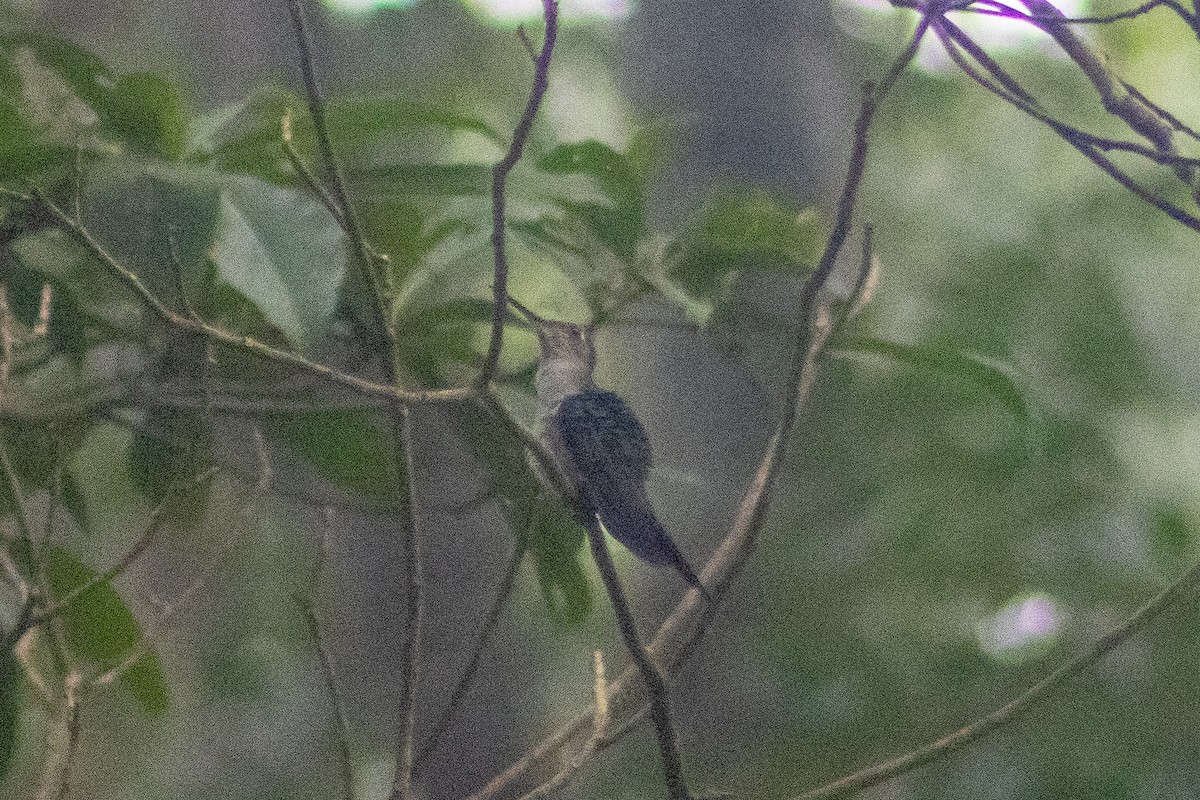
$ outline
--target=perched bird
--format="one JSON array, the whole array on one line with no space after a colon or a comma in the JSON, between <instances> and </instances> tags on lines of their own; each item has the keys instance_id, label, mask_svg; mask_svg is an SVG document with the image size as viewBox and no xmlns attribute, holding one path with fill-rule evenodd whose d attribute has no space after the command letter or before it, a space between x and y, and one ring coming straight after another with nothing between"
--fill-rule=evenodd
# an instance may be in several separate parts
<instances>
[{"instance_id":1,"label":"perched bird","mask_svg":"<svg viewBox=\"0 0 1200 800\"><path fill-rule=\"evenodd\" d=\"M651 464L651 450L644 428L627 404L617 394L596 388L593 378L596 356L591 327L544 319L510 297L509 302L532 326L539 341L539 360L535 380L541 436L565 476L574 484L587 511L595 514L609 534L640 558L649 563L670 565L705 596L709 597L699 579L654 514L646 494L645 484Z\"/></svg>"}]
</instances>

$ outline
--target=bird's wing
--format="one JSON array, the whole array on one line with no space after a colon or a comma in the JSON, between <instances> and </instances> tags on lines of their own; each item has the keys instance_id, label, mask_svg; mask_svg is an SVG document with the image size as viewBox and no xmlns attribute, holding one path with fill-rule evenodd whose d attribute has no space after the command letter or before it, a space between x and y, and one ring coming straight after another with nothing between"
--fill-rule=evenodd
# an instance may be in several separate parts
<instances>
[{"instance_id":1,"label":"bird's wing","mask_svg":"<svg viewBox=\"0 0 1200 800\"><path fill-rule=\"evenodd\" d=\"M633 413L621 398L611 392L590 389L563 399L551 421L560 454L578 484L580 492L594 509L609 533L638 556L651 563L682 563L682 556L652 511L645 493L644 484L650 465L650 448L644 429Z\"/></svg>"}]
</instances>

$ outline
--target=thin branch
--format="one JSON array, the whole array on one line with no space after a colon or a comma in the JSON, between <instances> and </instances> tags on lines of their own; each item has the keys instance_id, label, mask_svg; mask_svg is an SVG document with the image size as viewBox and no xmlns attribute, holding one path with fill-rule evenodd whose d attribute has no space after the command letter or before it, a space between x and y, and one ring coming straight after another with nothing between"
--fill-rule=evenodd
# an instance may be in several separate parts
<instances>
[{"instance_id":1,"label":"thin branch","mask_svg":"<svg viewBox=\"0 0 1200 800\"><path fill-rule=\"evenodd\" d=\"M48 733L47 754L40 786L37 795L38 800L65 800L70 794L70 774L77 751L80 731L80 674L71 670L63 680L64 700L62 707L62 725L59 731L52 730ZM55 742L55 737L61 741Z\"/></svg>"},{"instance_id":2,"label":"thin branch","mask_svg":"<svg viewBox=\"0 0 1200 800\"><path fill-rule=\"evenodd\" d=\"M526 551L518 542L514 546L503 575L495 591L492 603L477 636L476 642L461 676L453 691L445 709L414 759L413 770L418 772L431 754L435 751L441 738L454 720L460 705L473 685L485 650L500 619L503 609L515 586L515 580Z\"/></svg>"},{"instance_id":3,"label":"thin branch","mask_svg":"<svg viewBox=\"0 0 1200 800\"><path fill-rule=\"evenodd\" d=\"M507 300L508 264L506 248L506 197L508 175L520 159L532 129L534 120L548 86L548 73L557 36L558 10L557 0L542 0L545 23L545 31L542 47L536 59L532 88L524 111L515 129L508 150L492 170L492 228L491 242L494 258L492 324L489 345L478 379L478 385L486 386L494 379L500 358L504 323L507 317Z\"/></svg>"},{"instance_id":4,"label":"thin branch","mask_svg":"<svg viewBox=\"0 0 1200 800\"><path fill-rule=\"evenodd\" d=\"M400 658L399 678L402 684L399 709L400 727L398 735L395 774L390 800L410 800L413 796L412 782L414 758L414 729L416 684L417 680L422 616L422 599L420 577L421 552L418 531L415 460L413 442L411 412L407 406L401 406L393 417L397 447L403 451L397 465L403 464L407 498L401 505L398 523L400 532L405 597L404 642Z\"/></svg>"},{"instance_id":5,"label":"thin branch","mask_svg":"<svg viewBox=\"0 0 1200 800\"><path fill-rule=\"evenodd\" d=\"M798 796L797 800L819 800L875 785L944 757L982 738L1019 718L1069 680L1093 665L1149 624L1164 611L1187 597L1200 583L1200 562L1119 625L1100 638L1090 647L1001 707L961 729L904 755L866 768Z\"/></svg>"},{"instance_id":6,"label":"thin branch","mask_svg":"<svg viewBox=\"0 0 1200 800\"><path fill-rule=\"evenodd\" d=\"M338 686L333 665L333 655L322 631L323 627L317 611L316 589L320 584L324 566L328 556L334 515L332 509L325 508L319 539L308 582L296 595L316 649L324 683L335 718L340 771L342 780L342 800L354 800L354 777L349 728L344 704Z\"/></svg>"},{"instance_id":7,"label":"thin branch","mask_svg":"<svg viewBox=\"0 0 1200 800\"><path fill-rule=\"evenodd\" d=\"M395 366L394 355L395 331L390 318L390 300L356 215L350 202L345 180L335 156L329 135L324 102L317 79L312 54L312 41L306 26L300 0L287 0L300 58L300 64L316 141L326 174L334 208L333 216L342 225L350 240L363 278L371 289L373 302L372 309L378 326L389 344L385 368L390 382L395 381Z\"/></svg>"},{"instance_id":8,"label":"thin branch","mask_svg":"<svg viewBox=\"0 0 1200 800\"><path fill-rule=\"evenodd\" d=\"M108 686L123 676L148 654L169 630L169 625L176 615L188 605L216 571L222 560L232 548L232 544L226 544L209 561L192 582L180 593L159 605L158 614L152 622L143 628L142 635L119 664L84 683L84 688L91 690Z\"/></svg>"},{"instance_id":9,"label":"thin branch","mask_svg":"<svg viewBox=\"0 0 1200 800\"><path fill-rule=\"evenodd\" d=\"M132 290L148 311L168 325L201 334L214 341L273 362L293 367L339 385L348 387L365 395L411 404L463 402L474 394L474 388L469 386L432 390L407 390L393 384L382 384L349 374L291 352L273 347L251 337L233 333L175 312L152 293L138 275L119 263L79 220L71 217L38 190L36 197L56 220L79 239L99 260L108 272Z\"/></svg>"},{"instance_id":10,"label":"thin branch","mask_svg":"<svg viewBox=\"0 0 1200 800\"><path fill-rule=\"evenodd\" d=\"M644 682L650 703L650 716L653 722L669 800L691 800L683 774L666 684L641 639L606 544L603 531L593 514L584 524L592 554L608 593L624 643Z\"/></svg>"},{"instance_id":11,"label":"thin branch","mask_svg":"<svg viewBox=\"0 0 1200 800\"><path fill-rule=\"evenodd\" d=\"M99 586L108 584L123 573L138 560L151 544L164 521L166 512L175 500L212 480L218 471L218 467L210 467L186 482L172 487L151 512L142 532L119 562L103 573L99 574L70 592L52 606L36 614L33 623L35 627L55 618L73 606L79 599Z\"/></svg>"},{"instance_id":12,"label":"thin branch","mask_svg":"<svg viewBox=\"0 0 1200 800\"><path fill-rule=\"evenodd\" d=\"M167 632L171 622L205 586L225 558L233 549L236 542L233 538L220 545L197 575L180 593L157 605L158 614L150 623L143 627L141 637L118 665L83 683L83 688L92 690L108 686L120 678L147 655ZM237 515L240 520L254 520L257 516L256 508L270 484L270 465L265 459L265 454L260 454L259 479L249 490L248 494ZM256 430L256 439L261 437Z\"/></svg>"},{"instance_id":13,"label":"thin branch","mask_svg":"<svg viewBox=\"0 0 1200 800\"><path fill-rule=\"evenodd\" d=\"M572 758L549 780L519 798L519 800L543 800L564 786L592 753L601 746L609 718L608 706L607 683L602 653L599 649L593 652L593 701L595 710L592 736L586 746Z\"/></svg>"},{"instance_id":14,"label":"thin branch","mask_svg":"<svg viewBox=\"0 0 1200 800\"><path fill-rule=\"evenodd\" d=\"M284 152L293 168L306 186L319 200L331 216L347 234L346 221L341 209L325 188L307 166L294 147L291 109L287 109L281 119L281 141Z\"/></svg>"},{"instance_id":15,"label":"thin branch","mask_svg":"<svg viewBox=\"0 0 1200 800\"><path fill-rule=\"evenodd\" d=\"M1149 0L1141 5L1128 10L1107 15L1068 17L1061 14L1050 15L1039 13L1026 13L1005 4L988 0L989 8L974 6L962 8L956 10L991 16L997 16L1013 19L1021 19L1032 22L1047 21L1070 24L1105 24L1134 18L1145 14L1159 7L1165 7L1174 11L1195 29L1197 17L1174 0Z\"/></svg>"},{"instance_id":16,"label":"thin branch","mask_svg":"<svg viewBox=\"0 0 1200 800\"><path fill-rule=\"evenodd\" d=\"M1176 221L1200 233L1200 218L1186 211L1142 186L1101 152L1107 149L1118 149L1134 152L1173 167L1176 173L1182 176L1195 168L1195 159L1180 158L1170 149L1159 151L1146 150L1135 145L1095 137L1057 120L984 79L955 55L953 48L954 34L947 30L942 40L951 56L981 86L1035 119L1045 124L1111 177L1138 197Z\"/></svg>"},{"instance_id":17,"label":"thin branch","mask_svg":"<svg viewBox=\"0 0 1200 800\"><path fill-rule=\"evenodd\" d=\"M702 604L697 593L688 592L658 630L647 649L668 675L675 676L693 653L716 614L724 592L749 559L768 512L799 407L806 403L815 380L814 346L823 346L829 329L811 327L819 316L814 308L820 288L828 278L846 236L866 160L867 131L876 110L914 55L929 25L923 18L906 49L901 53L876 91L867 93L855 129L854 146L835 225L818 268L803 291L807 305L801 308L802 329L795 346L799 352L789 380L785 407L730 529L700 575L716 602ZM518 781L556 772L563 760L586 750L594 729L594 709L576 717L489 781L469 800L490 800ZM639 713L647 701L644 683L632 667L608 685L609 712L614 724L620 724ZM619 738L614 730L604 742L609 745Z\"/></svg>"},{"instance_id":18,"label":"thin branch","mask_svg":"<svg viewBox=\"0 0 1200 800\"><path fill-rule=\"evenodd\" d=\"M1145 137L1158 149L1170 153L1175 153L1171 142L1172 128L1157 116L1153 110L1123 88L1100 55L1094 52L1069 26L1062 24L1063 15L1054 5L1045 0L1021 0L1035 15L1049 19L1040 19L1033 24L1056 40L1059 46L1093 84L1106 110L1124 121L1131 129ZM1181 179L1190 182L1191 169L1187 175L1180 173Z\"/></svg>"}]
</instances>

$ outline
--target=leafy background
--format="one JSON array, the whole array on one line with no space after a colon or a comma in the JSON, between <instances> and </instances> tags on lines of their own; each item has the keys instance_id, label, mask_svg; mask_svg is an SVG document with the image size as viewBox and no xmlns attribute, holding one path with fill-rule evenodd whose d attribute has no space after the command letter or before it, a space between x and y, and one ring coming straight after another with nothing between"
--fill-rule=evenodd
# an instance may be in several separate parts
<instances>
[{"instance_id":1,"label":"leafy background","mask_svg":"<svg viewBox=\"0 0 1200 800\"><path fill-rule=\"evenodd\" d=\"M1126 194L1046 130L984 94L930 57L903 79L875 130L862 217L875 225L882 281L868 314L838 342L803 419L769 530L674 695L692 783L778 797L955 729L1006 700L1128 614L1196 557L1197 245L1193 234ZM258 496L251 429L236 417L210 435L194 410L143 405L134 377L187 393L205 359L195 343L166 334L74 242L19 202L3 206L4 268L14 314L31 322L42 282L55 286L56 310L43 351L31 351L5 399L5 440L28 492L51 485L53 455L69 459L49 580L65 593L119 558L150 508L212 451L241 475L174 499L171 518L144 562L66 620L75 653L104 666L128 651L139 621L226 548L200 598L119 691L99 695L85 710L76 796L294 798L330 796L336 780L330 715L293 592L306 579L320 518L301 495L339 507L323 596L353 732L362 796L376 797L388 779L401 614L396 543L387 524L397 470L373 415L363 410L271 414L262 427L285 492ZM550 316L602 315L600 382L628 396L654 437L658 467L651 489L665 522L696 562L718 542L769 429L799 287L822 237L846 152L856 82L879 75L905 33L903 13L864 18L856 8L728 10L728 25L713 26L675 3L644 3L626 23L574 22L564 31L547 106L513 182L514 294ZM367 319L335 222L300 189L277 144L279 115L293 107L298 150L312 159L281 9L215 12L188 37L188 11L160 4L76 12L32 4L0 11L0 180L13 187L29 177L66 199L77 159L86 176L80 202L95 232L161 295L256 338L354 362L351 333ZM530 67L511 29L445 0L358 18L330 16L316 31L329 76L333 131L374 245L390 254L406 374L432 384L462 379L486 341L488 172L522 106ZM612 669L625 661L595 577L559 509L539 509L517 442L484 414L430 410L417 415L428 611L418 732L436 718L519 531L536 515L516 594L461 719L421 777L430 797L469 791L588 701L590 652L602 647ZM1021 722L966 752L875 791L879 797L1187 797L1197 782L1195 604L1184 604ZM1200 116L1200 98L1185 88L1200 56L1186 29L1154 16L1095 32L1124 75L1184 120ZM0 662L0 753L11 751L3 791L24 797L35 782L48 721L7 660ZM1063 113L1101 129L1110 124L1078 75L1038 41L1003 51L1003 60ZM658 769L649 736L636 736L583 771L577 796L632 797L655 793ZM275 368L222 352L219 379L245 392L302 396L312 388ZM623 558L643 626L656 623L679 595L677 581ZM532 342L514 331L505 350L505 399L527 411ZM657 46L665 31L714 46L709 61ZM489 490L505 503L463 503Z\"/></svg>"}]
</instances>

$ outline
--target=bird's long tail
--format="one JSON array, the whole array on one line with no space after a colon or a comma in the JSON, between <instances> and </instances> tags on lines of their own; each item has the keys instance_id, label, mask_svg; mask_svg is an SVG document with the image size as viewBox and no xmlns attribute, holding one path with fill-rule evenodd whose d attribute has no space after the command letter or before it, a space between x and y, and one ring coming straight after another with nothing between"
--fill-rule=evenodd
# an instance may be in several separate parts
<instances>
[{"instance_id":1,"label":"bird's long tail","mask_svg":"<svg viewBox=\"0 0 1200 800\"><path fill-rule=\"evenodd\" d=\"M654 564L669 565L675 568L689 584L699 590L706 599L712 600L697 575L651 510L642 492L638 491L626 493L601 490L595 498L596 512L606 530L623 545L644 561Z\"/></svg>"}]
</instances>

